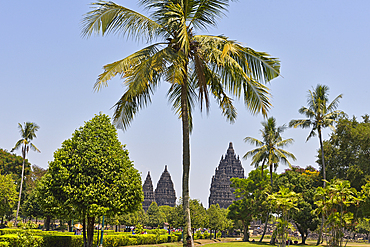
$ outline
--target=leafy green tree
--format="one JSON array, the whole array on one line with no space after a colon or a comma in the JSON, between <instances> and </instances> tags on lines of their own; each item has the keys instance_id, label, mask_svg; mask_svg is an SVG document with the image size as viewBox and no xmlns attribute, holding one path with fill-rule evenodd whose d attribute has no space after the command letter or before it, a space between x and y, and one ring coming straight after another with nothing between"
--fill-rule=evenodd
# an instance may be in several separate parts
<instances>
[{"instance_id":1,"label":"leafy green tree","mask_svg":"<svg viewBox=\"0 0 370 247\"><path fill-rule=\"evenodd\" d=\"M207 215L206 209L203 206L201 202L197 199L190 199L190 206L191 220L193 229L205 228L206 225L208 220Z\"/></svg>"},{"instance_id":2,"label":"leafy green tree","mask_svg":"<svg viewBox=\"0 0 370 247\"><path fill-rule=\"evenodd\" d=\"M352 206L359 205L361 198L357 194L356 189L351 187L349 181L345 180L334 179L329 182L325 188L321 187L318 188L314 199L316 200L315 204L319 207L314 211L318 214L321 213L326 218L324 225L329 237L328 246L344 246L344 231L352 228L354 223L355 218L353 213L348 209Z\"/></svg>"},{"instance_id":3,"label":"leafy green tree","mask_svg":"<svg viewBox=\"0 0 370 247\"><path fill-rule=\"evenodd\" d=\"M228 218L236 221L240 220L242 223L244 236L243 237L243 241L249 241L249 231L248 233L250 222L252 221L253 217L253 212L252 214L253 208L253 204L252 200L249 200L245 198L242 198L244 199L234 201L228 208L229 211L227 216Z\"/></svg>"},{"instance_id":4,"label":"leafy green tree","mask_svg":"<svg viewBox=\"0 0 370 247\"><path fill-rule=\"evenodd\" d=\"M165 216L160 210L156 202L152 202L148 209L146 213L148 217L148 221L147 225L151 227L155 227L162 226L165 221Z\"/></svg>"},{"instance_id":5,"label":"leafy green tree","mask_svg":"<svg viewBox=\"0 0 370 247\"><path fill-rule=\"evenodd\" d=\"M325 85L318 84L315 89L308 91L307 102L308 107L304 107L304 106L299 109L299 113L305 115L308 119L290 120L289 127L311 128L311 131L306 141L313 137L317 134L319 139L320 144L322 168L324 182L323 183L325 188L326 174L326 169L325 165L323 144L322 137L322 129L329 127L334 131L334 125L336 121L342 112L337 109L339 103L339 99L342 98L342 94L338 95L333 101L329 103L328 95L329 87Z\"/></svg>"},{"instance_id":6,"label":"leafy green tree","mask_svg":"<svg viewBox=\"0 0 370 247\"><path fill-rule=\"evenodd\" d=\"M17 141L17 142L13 148L12 148L11 152L20 148L21 148L22 158L23 158L22 167L21 180L19 192L19 196L16 215L15 224L16 226L17 224L18 216L19 212L21 199L24 176L25 166L26 157L30 149L34 151L40 152L40 151L32 142L33 139L36 138L36 131L38 131L40 127L36 124L31 122L26 122L23 127L19 122L18 124L19 132L20 130L21 139Z\"/></svg>"},{"instance_id":7,"label":"leafy green tree","mask_svg":"<svg viewBox=\"0 0 370 247\"><path fill-rule=\"evenodd\" d=\"M339 119L336 125L335 131L331 133L329 140L324 141L323 146L325 157L326 175L328 180L335 178L349 180L352 187L359 191L361 190L361 186L365 185L370 178L370 124L367 119L366 115L365 115L362 122L357 121L355 117L351 119L344 116ZM321 156L322 156L321 152L318 152L318 158L317 163L322 166Z\"/></svg>"},{"instance_id":8,"label":"leafy green tree","mask_svg":"<svg viewBox=\"0 0 370 247\"><path fill-rule=\"evenodd\" d=\"M3 218L6 213L10 211L11 211L17 200L17 194L16 187L14 181L11 176L12 175L1 175L0 173L0 217Z\"/></svg>"},{"instance_id":9,"label":"leafy green tree","mask_svg":"<svg viewBox=\"0 0 370 247\"><path fill-rule=\"evenodd\" d=\"M291 211L291 218L294 222L297 227L297 230L301 233L302 244L306 244L306 240L310 229L311 233L316 230L319 222L318 216L311 212L318 207L315 204L314 196L317 188L321 182L319 176L319 172L311 168L304 169L297 167L292 167L292 169L288 169L283 173L279 176L276 183L280 186L284 186L288 188L296 193L301 195L298 200L296 208L299 209Z\"/></svg>"},{"instance_id":10,"label":"leafy green tree","mask_svg":"<svg viewBox=\"0 0 370 247\"><path fill-rule=\"evenodd\" d=\"M277 170L276 169L280 161L285 164L291 165L288 159L289 158L296 160L295 156L291 153L287 151L282 149L284 147L294 142L293 138L285 139L285 140L281 137L281 133L286 129L285 125L277 127L276 124L276 119L272 117L269 117L266 122L262 122L263 129L260 130L263 139L259 140L251 137L246 137L244 141L257 146L258 148L252 150L247 152L243 157L245 159L252 157L251 165L255 165L257 167L262 161L261 170L263 173L264 165L267 161L267 165L270 169L270 176L271 188L273 185L273 169Z\"/></svg>"},{"instance_id":11,"label":"leafy green tree","mask_svg":"<svg viewBox=\"0 0 370 247\"><path fill-rule=\"evenodd\" d=\"M139 224L142 225L146 225L148 221L148 217L144 210L142 209L140 210L129 213L122 214L118 216L118 220L121 226L122 225L131 226L135 226Z\"/></svg>"},{"instance_id":12,"label":"leafy green tree","mask_svg":"<svg viewBox=\"0 0 370 247\"><path fill-rule=\"evenodd\" d=\"M228 93L244 99L246 106L254 113L262 112L265 116L270 106L268 89L264 84L279 75L280 64L278 60L270 57L267 53L255 51L223 36L199 35L194 34L198 30L203 30L215 25L217 20L225 12L230 0L195 1L191 0L140 0L139 2L147 11L152 11L148 17L135 11L113 3L100 1L93 4L95 9L87 13L83 21L83 36L89 36L94 33L105 35L111 33L120 33L127 37L139 40L143 40L150 45L123 59L104 66L104 72L99 76L95 86L97 90L106 85L108 80L119 74L124 80L126 90L115 106L114 121L120 128L127 129L137 112L151 102L151 96L162 80L168 82L170 86L168 94L174 110L182 121L183 149L183 208L186 220L184 244L187 236L191 237L191 227L189 202L190 134L192 127L192 113L195 103L199 100L201 108L209 108L209 93L213 95L220 107L224 116L232 123L236 117L236 110ZM163 41L153 42L160 39Z\"/></svg>"},{"instance_id":13,"label":"leafy green tree","mask_svg":"<svg viewBox=\"0 0 370 247\"><path fill-rule=\"evenodd\" d=\"M292 191L288 188L281 186L279 191L275 193L270 194L267 199L274 205L275 213L279 215L278 223L277 228L278 235L281 240L281 246L284 247L286 246L286 241L288 234L288 229L292 228L292 225L290 223L291 212L298 209L296 208L298 200L300 195Z\"/></svg>"},{"instance_id":14,"label":"leafy green tree","mask_svg":"<svg viewBox=\"0 0 370 247\"><path fill-rule=\"evenodd\" d=\"M42 205L38 199L39 199L36 194L38 192L35 190L33 190L28 196L23 205L22 206L22 212L24 216L31 218L36 218L36 222L37 222L37 218L41 218L44 217L44 213L43 209L41 205Z\"/></svg>"},{"instance_id":15,"label":"leafy green tree","mask_svg":"<svg viewBox=\"0 0 370 247\"><path fill-rule=\"evenodd\" d=\"M18 188L17 187L18 190L21 182L21 178L22 168L23 158L13 153L11 153L6 150L0 149L0 174L3 175L11 175L16 184ZM30 174L31 169L31 165L27 159L26 160L24 166L24 175L27 176ZM27 185L27 180L25 184Z\"/></svg>"},{"instance_id":16,"label":"leafy green tree","mask_svg":"<svg viewBox=\"0 0 370 247\"><path fill-rule=\"evenodd\" d=\"M174 207L173 207L166 205L161 205L163 206L159 206L159 209L162 214L164 218L164 222L169 223L170 223L172 211L174 210Z\"/></svg>"},{"instance_id":17,"label":"leafy green tree","mask_svg":"<svg viewBox=\"0 0 370 247\"><path fill-rule=\"evenodd\" d=\"M215 232L218 230L221 231L229 228L230 224L231 226L232 224L231 220L227 218L228 213L228 209L226 209L220 208L218 204L212 204L207 211L208 221L208 227Z\"/></svg>"},{"instance_id":18,"label":"leafy green tree","mask_svg":"<svg viewBox=\"0 0 370 247\"><path fill-rule=\"evenodd\" d=\"M143 198L140 175L133 165L128 156L128 152L121 144L118 139L117 132L108 116L100 113L73 133L72 138L67 140L62 143L62 147L54 153L54 160L49 163L49 171L43 178L47 176L46 187L63 209L72 206L75 211L83 220L84 246L91 247L93 239L95 217L103 216L112 217L117 214L121 214L134 211L140 209ZM86 236L86 225L85 218L87 218L87 239Z\"/></svg>"},{"instance_id":19,"label":"leafy green tree","mask_svg":"<svg viewBox=\"0 0 370 247\"><path fill-rule=\"evenodd\" d=\"M243 226L244 232L244 236L243 241L248 241L249 237L248 229L250 224L251 220L257 218L267 218L270 210L270 205L266 202L267 198L267 194L271 189L269 184L268 171L264 173L258 169L251 171L246 179L234 178L230 179L232 180L231 187L233 187L235 191L236 198L241 198L233 202L229 207L228 217L234 221L241 220Z\"/></svg>"}]
</instances>

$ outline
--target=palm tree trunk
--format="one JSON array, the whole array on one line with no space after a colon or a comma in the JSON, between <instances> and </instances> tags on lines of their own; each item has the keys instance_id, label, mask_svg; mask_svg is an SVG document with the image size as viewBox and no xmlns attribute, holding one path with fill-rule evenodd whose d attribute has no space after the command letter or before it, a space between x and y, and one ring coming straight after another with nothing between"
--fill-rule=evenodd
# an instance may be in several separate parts
<instances>
[{"instance_id":1,"label":"palm tree trunk","mask_svg":"<svg viewBox=\"0 0 370 247\"><path fill-rule=\"evenodd\" d=\"M319 138L321 151L322 159L322 163L323 177L324 181L323 182L323 188L327 187L326 186L326 169L324 155L323 145L322 138L321 130L319 127L318 132Z\"/></svg>"},{"instance_id":2,"label":"palm tree trunk","mask_svg":"<svg viewBox=\"0 0 370 247\"><path fill-rule=\"evenodd\" d=\"M25 146L23 147L22 148L22 153L23 159L22 166L21 181L19 193L19 198L17 207L15 223L15 226L17 226L17 222L19 213L21 197L22 193L23 180L24 172L25 163L26 155L26 146Z\"/></svg>"},{"instance_id":3,"label":"palm tree trunk","mask_svg":"<svg viewBox=\"0 0 370 247\"><path fill-rule=\"evenodd\" d=\"M182 121L183 143L183 173L182 190L183 208L185 220L185 233L183 239L183 246L189 246L193 247L194 245L192 237L191 228L191 223L189 201L189 183L190 161L190 135L189 120L188 111L187 92L188 88L187 87L187 78L185 78L184 83L182 87L181 98ZM190 245L187 244L189 239Z\"/></svg>"},{"instance_id":4,"label":"palm tree trunk","mask_svg":"<svg viewBox=\"0 0 370 247\"><path fill-rule=\"evenodd\" d=\"M326 186L326 171L324 155L323 144L322 140L322 136L320 126L318 129L318 133L320 145L322 158L322 162L323 180L323 188L327 187ZM322 243L322 234L324 222L324 216L322 213L322 219L319 234L318 239L316 245L320 245L318 244Z\"/></svg>"},{"instance_id":5,"label":"palm tree trunk","mask_svg":"<svg viewBox=\"0 0 370 247\"><path fill-rule=\"evenodd\" d=\"M263 233L259 241L260 242L262 242L264 237L266 233L268 222L269 216L269 212L267 212L265 223Z\"/></svg>"}]
</instances>

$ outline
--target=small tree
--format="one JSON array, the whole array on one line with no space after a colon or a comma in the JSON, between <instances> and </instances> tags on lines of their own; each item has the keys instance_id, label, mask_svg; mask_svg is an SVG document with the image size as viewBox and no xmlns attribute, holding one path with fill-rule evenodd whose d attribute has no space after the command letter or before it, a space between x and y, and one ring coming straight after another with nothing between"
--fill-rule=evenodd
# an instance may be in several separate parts
<instances>
[{"instance_id":1,"label":"small tree","mask_svg":"<svg viewBox=\"0 0 370 247\"><path fill-rule=\"evenodd\" d=\"M289 221L291 215L290 214L291 210L296 210L297 202L299 198L299 194L298 194L293 191L291 191L287 188L281 186L279 191L268 196L271 203L275 208L275 213L279 214L280 216L278 220L278 224L277 228L278 236L281 240L281 246L284 247L286 246L286 241L288 234L288 230L293 227Z\"/></svg>"},{"instance_id":2,"label":"small tree","mask_svg":"<svg viewBox=\"0 0 370 247\"><path fill-rule=\"evenodd\" d=\"M326 181L327 185L325 188L319 187L315 195L315 203L318 207L315 211L317 214L322 213L326 220L324 224L326 232L328 233L329 238L327 241L329 246L343 246L344 234L345 230L348 230L353 227L354 221L354 214L349 211L349 207L359 205L361 198L357 196L357 192L355 188L351 188L349 181L345 180L334 179L330 181L331 182Z\"/></svg>"},{"instance_id":3,"label":"small tree","mask_svg":"<svg viewBox=\"0 0 370 247\"><path fill-rule=\"evenodd\" d=\"M82 127L75 131L71 139L64 141L61 148L54 153L54 159L49 165L49 176L48 187L54 197L63 208L69 208L71 205L76 212L83 220L83 230L84 246L91 247L93 239L95 217L106 215L108 217L140 209L143 198L140 175L131 162L128 157L128 152L121 144L118 139L116 130L112 124L110 119L107 115L99 114L89 121ZM86 217L87 219L87 239L86 236Z\"/></svg>"},{"instance_id":4,"label":"small tree","mask_svg":"<svg viewBox=\"0 0 370 247\"><path fill-rule=\"evenodd\" d=\"M11 176L12 175L0 175L0 217L2 217L13 208L17 200L17 194L16 187L14 181Z\"/></svg>"},{"instance_id":5,"label":"small tree","mask_svg":"<svg viewBox=\"0 0 370 247\"><path fill-rule=\"evenodd\" d=\"M157 227L158 225L162 225L162 227L165 220L165 216L160 210L156 202L152 202L147 211L148 221L147 225L153 227Z\"/></svg>"}]
</instances>

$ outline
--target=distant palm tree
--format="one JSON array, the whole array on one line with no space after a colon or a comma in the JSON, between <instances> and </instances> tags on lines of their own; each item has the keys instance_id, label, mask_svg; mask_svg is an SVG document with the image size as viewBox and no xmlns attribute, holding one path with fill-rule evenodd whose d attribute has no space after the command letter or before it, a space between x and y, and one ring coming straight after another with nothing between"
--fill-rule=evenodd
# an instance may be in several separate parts
<instances>
[{"instance_id":1,"label":"distant palm tree","mask_svg":"<svg viewBox=\"0 0 370 247\"><path fill-rule=\"evenodd\" d=\"M18 216L19 212L21 198L23 183L24 177L25 163L26 157L30 149L39 152L41 151L32 143L31 142L35 137L36 139L36 131L38 131L39 127L37 124L31 122L27 122L25 123L24 124L24 128L19 122L18 124L19 132L20 130L21 139L17 141L17 142L13 148L12 148L11 152L20 148L21 147L22 156L23 158L22 169L21 180L17 210L16 214L15 225L17 225Z\"/></svg>"},{"instance_id":2,"label":"distant palm tree","mask_svg":"<svg viewBox=\"0 0 370 247\"><path fill-rule=\"evenodd\" d=\"M273 185L273 179L272 177L273 169L276 169L280 161L291 166L291 165L287 158L290 158L296 161L296 157L291 153L287 151L282 149L284 147L294 142L295 141L291 138L283 140L280 134L286 129L286 125L276 127L276 119L273 117L269 117L266 122L262 122L263 127L260 131L263 139L259 140L251 137L246 137L244 141L253 145L256 145L258 148L252 150L247 152L243 157L245 159L252 157L251 165L258 167L261 162L261 166L262 176L263 174L264 166L266 162L268 167L270 168L270 178L271 188Z\"/></svg>"},{"instance_id":3,"label":"distant palm tree","mask_svg":"<svg viewBox=\"0 0 370 247\"><path fill-rule=\"evenodd\" d=\"M264 165L267 161L267 165L270 169L270 176L271 190L273 186L273 170L277 168L279 162L282 162L291 166L287 158L291 158L296 161L296 157L291 153L282 149L284 147L294 142L295 141L291 138L284 140L282 139L281 134L286 129L286 125L276 127L276 119L272 117L269 117L266 122L262 122L263 129L260 130L262 137L262 141L251 137L246 137L244 141L253 145L256 145L258 148L252 150L247 152L243 157L245 159L252 157L251 165L255 165L256 169L261 163L261 173L263 178ZM269 217L269 213L267 213L263 233L259 241L262 242L266 232Z\"/></svg>"},{"instance_id":4,"label":"distant palm tree","mask_svg":"<svg viewBox=\"0 0 370 247\"><path fill-rule=\"evenodd\" d=\"M319 138L322 160L323 182L324 189L326 185L326 171L324 155L322 136L322 129L328 127L334 130L334 125L336 121L342 112L341 110L336 110L338 106L340 97L342 99L342 94L338 95L330 104L328 97L329 87L325 85L318 84L315 89L308 91L307 102L308 108L303 106L299 109L299 113L305 115L308 119L291 120L288 127L312 128L310 133L306 140L307 141L312 137L316 136L316 131Z\"/></svg>"},{"instance_id":5,"label":"distant palm tree","mask_svg":"<svg viewBox=\"0 0 370 247\"><path fill-rule=\"evenodd\" d=\"M304 115L309 119L291 120L288 127L312 128L310 133L306 140L307 142L310 138L315 136L317 132L319 138L321 153L322 161L323 183L323 187L326 188L326 169L324 155L322 136L322 129L328 127L334 130L334 125L339 116L343 113L337 109L339 103L339 99L342 98L342 93L338 96L329 104L328 94L329 88L328 86L318 84L314 90L308 90L309 93L307 97L307 101L308 107L302 107L299 109L299 113ZM318 239L316 245L320 244L322 241L322 233L324 222L324 215L322 215L321 227Z\"/></svg>"},{"instance_id":6,"label":"distant palm tree","mask_svg":"<svg viewBox=\"0 0 370 247\"><path fill-rule=\"evenodd\" d=\"M204 104L207 111L210 103L209 95L213 96L217 102L223 114L230 122L234 121L237 115L230 94L243 99L248 108L253 113L261 113L266 115L270 107L269 93L265 83L271 80L279 75L280 65L279 61L265 53L255 51L223 36L201 35L196 35L195 30L205 30L210 26L215 26L216 20L222 16L230 1L226 0L142 0L138 2L148 11L152 11L149 17L132 10L111 2L101 1L94 3L95 9L87 13L83 21L82 35L118 33L136 40L143 40L150 45L123 59L104 66L104 72L99 76L94 88L98 90L107 85L107 81L116 75L120 75L126 87L125 92L115 105L114 121L117 127L125 130L131 123L138 111L151 102L151 97L162 81L169 82L168 96L174 110L182 121L183 151L183 170L182 189L183 207L185 218L184 245L187 238L192 236L189 203L190 140L190 133L192 129L192 113L195 103L199 102L202 110Z\"/></svg>"}]
</instances>

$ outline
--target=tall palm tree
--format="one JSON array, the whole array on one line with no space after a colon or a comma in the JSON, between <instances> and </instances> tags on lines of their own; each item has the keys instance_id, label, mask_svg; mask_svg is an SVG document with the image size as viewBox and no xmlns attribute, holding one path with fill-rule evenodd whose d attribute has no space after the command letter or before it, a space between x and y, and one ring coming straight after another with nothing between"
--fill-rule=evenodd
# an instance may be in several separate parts
<instances>
[{"instance_id":1,"label":"tall palm tree","mask_svg":"<svg viewBox=\"0 0 370 247\"><path fill-rule=\"evenodd\" d=\"M306 140L306 142L312 137L316 136L316 131L319 138L322 160L323 183L323 187L326 188L326 171L324 155L322 136L322 129L328 127L334 130L334 125L336 121L342 112L337 109L339 103L339 99L342 98L342 94L338 95L330 104L328 97L329 87L325 85L318 84L315 89L308 91L307 102L308 108L303 106L299 109L299 113L305 115L308 119L291 120L288 127L312 128L311 131ZM322 241L322 233L324 222L324 215L322 215L321 227L318 239L316 245L320 244Z\"/></svg>"},{"instance_id":2,"label":"tall palm tree","mask_svg":"<svg viewBox=\"0 0 370 247\"><path fill-rule=\"evenodd\" d=\"M169 82L168 96L175 112L182 121L183 151L183 169L182 188L183 208L186 222L184 244L187 238L191 238L191 228L189 204L189 181L190 155L189 138L192 128L192 112L195 104L200 102L200 108L208 111L210 102L209 94L215 98L224 116L231 122L235 120L237 113L229 94L243 99L250 111L255 114L260 112L266 115L271 105L269 98L269 90L264 84L279 75L280 62L276 59L263 52L258 52L224 36L196 35L196 30L205 30L211 26L215 26L217 19L223 15L230 1L226 0L139 0L140 4L149 12L148 16L111 2L100 1L92 4L95 8L86 14L83 20L82 35L89 37L94 33L104 35L111 33L117 33L127 37L146 42L148 46L123 59L104 66L104 72L100 74L94 87L98 92L113 76L120 75L124 81L125 91L114 107L115 110L113 120L117 127L124 130L129 126L137 112L151 102L151 97L161 81Z\"/></svg>"},{"instance_id":3,"label":"tall palm tree","mask_svg":"<svg viewBox=\"0 0 370 247\"><path fill-rule=\"evenodd\" d=\"M322 159L323 185L324 189L326 185L326 171L324 155L322 136L322 129L328 127L334 130L334 125L336 121L342 112L341 110L336 110L338 106L340 97L342 99L342 94L338 95L330 104L328 97L329 87L325 85L318 84L315 89L308 91L307 102L308 107L304 107L304 106L299 109L299 113L305 115L308 119L290 120L289 127L311 128L310 134L308 136L306 140L307 141L312 137L316 136L317 133L319 139Z\"/></svg>"},{"instance_id":4,"label":"tall palm tree","mask_svg":"<svg viewBox=\"0 0 370 247\"><path fill-rule=\"evenodd\" d=\"M295 141L291 138L283 140L280 133L283 133L286 128L285 125L277 127L276 124L276 119L273 117L269 117L266 122L262 122L263 129L260 130L262 137L262 141L251 137L246 137L244 141L253 145L256 145L258 148L252 150L247 152L243 157L245 159L252 157L251 165L255 165L257 169L260 163L261 165L261 173L263 178L264 166L266 162L268 167L270 168L270 176L271 190L273 185L273 169L277 170L276 169L280 161L285 164L291 165L287 158L290 158L296 161L296 157L291 153L287 151L282 149L284 147L294 142ZM259 242L263 242L262 241L266 232L268 222L269 212L266 216L265 224L263 233Z\"/></svg>"},{"instance_id":5,"label":"tall palm tree","mask_svg":"<svg viewBox=\"0 0 370 247\"><path fill-rule=\"evenodd\" d=\"M40 152L40 150L31 142L35 137L36 139L36 131L38 131L39 127L37 124L31 122L27 122L25 123L24 124L24 128L19 122L18 124L19 132L20 130L21 139L17 141L17 142L13 148L12 148L11 152L20 148L21 146L22 158L23 156L22 168L21 181L19 194L19 198L17 208L15 223L16 226L17 224L18 217L19 211L21 198L23 183L24 177L25 163L26 157L28 153L30 148L34 151Z\"/></svg>"},{"instance_id":6,"label":"tall palm tree","mask_svg":"<svg viewBox=\"0 0 370 247\"><path fill-rule=\"evenodd\" d=\"M274 117L270 117L266 121L261 123L263 127L260 131L262 135L262 140L250 137L246 137L244 141L253 145L256 145L258 148L252 150L247 152L243 157L244 159L248 159L248 157L252 157L251 165L258 167L260 163L262 163L261 167L262 175L263 175L264 166L266 162L270 170L270 178L271 188L273 185L273 179L272 174L274 169L276 169L280 161L285 164L291 165L288 159L289 158L296 160L296 157L291 153L287 151L282 149L284 147L294 142L293 138L285 139L285 140L281 137L281 133L283 133L286 128L285 125L277 127L276 124L276 120Z\"/></svg>"}]
</instances>

